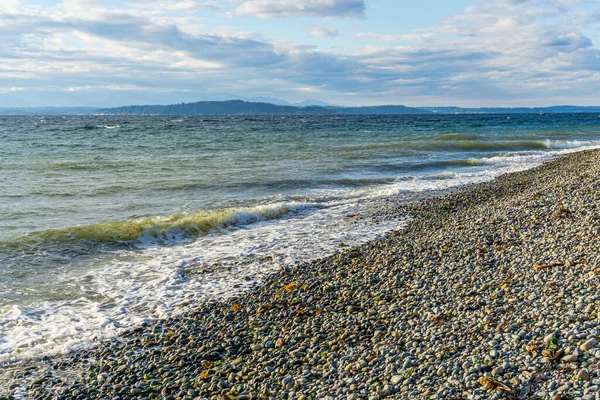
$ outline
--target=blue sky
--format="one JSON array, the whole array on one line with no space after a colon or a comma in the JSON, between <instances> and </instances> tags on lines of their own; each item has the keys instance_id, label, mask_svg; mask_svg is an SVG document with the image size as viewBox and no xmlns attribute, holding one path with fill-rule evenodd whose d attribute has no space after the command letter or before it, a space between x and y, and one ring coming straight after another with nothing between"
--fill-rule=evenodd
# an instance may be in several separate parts
<instances>
[{"instance_id":1,"label":"blue sky","mask_svg":"<svg viewBox=\"0 0 600 400\"><path fill-rule=\"evenodd\" d=\"M537 106L561 104L600 105L600 6L596 0L454 0L450 1L334 0L69 0L1 0L0 5L0 106L112 106L134 104L163 104L227 98L232 94L249 97L273 97L295 102L311 98L342 105L403 104L413 106L436 105L481 106Z\"/></svg>"}]
</instances>

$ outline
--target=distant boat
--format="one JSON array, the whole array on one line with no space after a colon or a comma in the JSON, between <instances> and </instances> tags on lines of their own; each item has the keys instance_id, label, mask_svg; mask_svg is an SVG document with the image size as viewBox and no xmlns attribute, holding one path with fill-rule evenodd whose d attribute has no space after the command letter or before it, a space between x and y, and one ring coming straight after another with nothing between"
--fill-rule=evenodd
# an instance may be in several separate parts
<instances>
[{"instance_id":1,"label":"distant boat","mask_svg":"<svg viewBox=\"0 0 600 400\"><path fill-rule=\"evenodd\" d=\"M540 111L540 115L543 115L544 114L543 111Z\"/></svg>"}]
</instances>

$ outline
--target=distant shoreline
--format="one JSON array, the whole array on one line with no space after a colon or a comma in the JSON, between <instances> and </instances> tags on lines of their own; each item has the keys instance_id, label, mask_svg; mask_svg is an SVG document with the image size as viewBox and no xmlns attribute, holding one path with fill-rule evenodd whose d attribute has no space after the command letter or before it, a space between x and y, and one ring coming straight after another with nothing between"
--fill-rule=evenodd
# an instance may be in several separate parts
<instances>
[{"instance_id":1,"label":"distant shoreline","mask_svg":"<svg viewBox=\"0 0 600 400\"><path fill-rule=\"evenodd\" d=\"M600 106L561 106L539 107L516 107L512 108L492 107L471 108L463 107L410 107L402 105L389 105L350 107L310 105L306 106L283 105L261 102L251 102L239 100L229 100L227 101L206 101L165 105L136 105L106 108L94 107L0 107L0 116L16 115L49 116L98 115L242 115L428 115L451 114L467 115L472 114L545 114L568 113L600 113Z\"/></svg>"}]
</instances>

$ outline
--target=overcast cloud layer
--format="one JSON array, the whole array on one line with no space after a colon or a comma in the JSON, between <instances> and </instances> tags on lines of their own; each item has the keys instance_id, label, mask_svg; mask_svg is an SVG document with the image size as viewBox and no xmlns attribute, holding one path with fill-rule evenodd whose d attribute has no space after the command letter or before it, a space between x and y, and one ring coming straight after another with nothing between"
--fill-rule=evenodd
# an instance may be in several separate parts
<instances>
[{"instance_id":1,"label":"overcast cloud layer","mask_svg":"<svg viewBox=\"0 0 600 400\"><path fill-rule=\"evenodd\" d=\"M0 4L0 106L111 106L131 104L166 103L227 98L226 92L246 96L268 96L293 101L315 98L337 104L482 105L503 105L600 104L600 51L592 39L600 20L600 12L588 3L572 0L541 1L505 0L476 2L445 17L435 25L403 30L401 26L380 31L385 21L371 16L372 6L368 0L247 0L201 1L187 0L114 2L95 0L68 0L52 3L21 3L17 0L3 0ZM284 26L285 37L273 32L278 23ZM421 12L427 13L428 4L423 4Z\"/></svg>"}]
</instances>

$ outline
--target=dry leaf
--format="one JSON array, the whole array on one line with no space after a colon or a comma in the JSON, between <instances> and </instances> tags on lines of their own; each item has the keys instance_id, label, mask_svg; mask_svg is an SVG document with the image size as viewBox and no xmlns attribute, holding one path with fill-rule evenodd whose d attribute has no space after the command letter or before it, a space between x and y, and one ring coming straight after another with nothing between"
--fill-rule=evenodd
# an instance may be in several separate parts
<instances>
[{"instance_id":1,"label":"dry leaf","mask_svg":"<svg viewBox=\"0 0 600 400\"><path fill-rule=\"evenodd\" d=\"M479 382L481 385L489 390L500 390L509 393L513 392L514 389L509 385L505 383L492 379L486 376L484 376L479 379Z\"/></svg>"},{"instance_id":2,"label":"dry leaf","mask_svg":"<svg viewBox=\"0 0 600 400\"><path fill-rule=\"evenodd\" d=\"M298 287L298 282L293 282L289 284L284 286L283 288L286 292L290 292L291 291L297 287Z\"/></svg>"},{"instance_id":3,"label":"dry leaf","mask_svg":"<svg viewBox=\"0 0 600 400\"><path fill-rule=\"evenodd\" d=\"M552 262L554 263L542 264L534 264L533 268L534 267L536 269L544 269L559 266L564 266L565 264L565 262Z\"/></svg>"}]
</instances>

